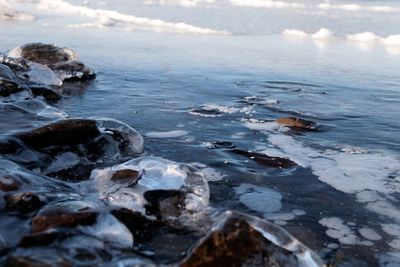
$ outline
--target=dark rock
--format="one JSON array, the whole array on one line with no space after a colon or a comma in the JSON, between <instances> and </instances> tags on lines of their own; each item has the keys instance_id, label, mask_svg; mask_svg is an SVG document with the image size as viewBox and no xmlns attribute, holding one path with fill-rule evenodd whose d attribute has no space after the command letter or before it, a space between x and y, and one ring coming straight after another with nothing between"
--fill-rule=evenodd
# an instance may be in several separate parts
<instances>
[{"instance_id":1,"label":"dark rock","mask_svg":"<svg viewBox=\"0 0 400 267\"><path fill-rule=\"evenodd\" d=\"M287 117L283 118L279 118L275 121L278 123L283 124L288 127L295 129L306 130L315 130L316 128L316 123L311 121L306 120L295 117Z\"/></svg>"},{"instance_id":2,"label":"dark rock","mask_svg":"<svg viewBox=\"0 0 400 267\"><path fill-rule=\"evenodd\" d=\"M44 204L40 199L40 197L36 194L32 192L23 192L25 193L20 193L18 194L5 196L6 204L6 208L10 210L16 210L22 213L28 213L36 210L40 208Z\"/></svg>"},{"instance_id":3,"label":"dark rock","mask_svg":"<svg viewBox=\"0 0 400 267\"><path fill-rule=\"evenodd\" d=\"M216 226L207 236L200 240L180 266L184 267L189 266L272 266L276 267L285 266L299 266L298 259L294 253L276 244L272 241L264 237L262 233L252 225L253 217L238 213L229 212L224 215L220 221L217 221Z\"/></svg>"},{"instance_id":4,"label":"dark rock","mask_svg":"<svg viewBox=\"0 0 400 267\"><path fill-rule=\"evenodd\" d=\"M74 80L90 80L95 78L95 74L90 68L86 66L78 59L78 55L70 48L62 47L52 44L34 43L30 43L20 47L20 58L44 65L53 70L56 75L63 81Z\"/></svg>"},{"instance_id":5,"label":"dark rock","mask_svg":"<svg viewBox=\"0 0 400 267\"><path fill-rule=\"evenodd\" d=\"M24 91L28 90L27 89L26 87L22 86L17 83L13 81L0 79L0 96L5 97L7 97L13 94L18 93Z\"/></svg>"},{"instance_id":6,"label":"dark rock","mask_svg":"<svg viewBox=\"0 0 400 267\"><path fill-rule=\"evenodd\" d=\"M29 87L33 95L36 97L40 96L46 99L47 101L52 102L56 102L60 100L61 100L62 96L54 90L50 88L43 86L31 86Z\"/></svg>"},{"instance_id":7,"label":"dark rock","mask_svg":"<svg viewBox=\"0 0 400 267\"><path fill-rule=\"evenodd\" d=\"M115 210L112 211L112 214L128 228L132 234L134 238L135 242L142 242L152 237L157 230L155 230L161 227L165 224L159 221L151 220L147 218L139 212L132 211L124 208L121 209Z\"/></svg>"},{"instance_id":8,"label":"dark rock","mask_svg":"<svg viewBox=\"0 0 400 267\"><path fill-rule=\"evenodd\" d=\"M227 149L231 152L235 154L247 157L255 161L260 164L265 165L269 167L285 168L289 168L297 165L296 163L291 160L287 158L275 157L269 156L265 154L251 151L247 151L242 149L236 148L236 147L233 143L225 141L216 141L218 142L213 142L213 147L211 148L220 148Z\"/></svg>"},{"instance_id":9,"label":"dark rock","mask_svg":"<svg viewBox=\"0 0 400 267\"><path fill-rule=\"evenodd\" d=\"M40 149L46 147L54 146L73 145L84 143L97 137L100 133L97 127L95 120L79 119L68 119L52 123L47 125L33 130L32 131L16 134L15 136L20 139L24 142L29 146L35 149Z\"/></svg>"},{"instance_id":10,"label":"dark rock","mask_svg":"<svg viewBox=\"0 0 400 267\"><path fill-rule=\"evenodd\" d=\"M31 259L27 257L13 256L11 256L7 258L7 259L4 267L51 267L51 265L45 263L37 260Z\"/></svg>"},{"instance_id":11,"label":"dark rock","mask_svg":"<svg viewBox=\"0 0 400 267\"><path fill-rule=\"evenodd\" d=\"M125 183L129 184L129 186L137 184L138 180L139 180L141 175L140 174L138 171L129 169L121 169L123 170L118 170L112 175L111 180L118 183Z\"/></svg>"},{"instance_id":12,"label":"dark rock","mask_svg":"<svg viewBox=\"0 0 400 267\"><path fill-rule=\"evenodd\" d=\"M222 116L223 114L222 112L217 109L211 109L203 108L201 109L194 109L189 112L190 113L196 115L198 115L206 117L213 117Z\"/></svg>"},{"instance_id":13,"label":"dark rock","mask_svg":"<svg viewBox=\"0 0 400 267\"><path fill-rule=\"evenodd\" d=\"M49 253L47 255L29 256L30 257L24 256L9 256L6 261L4 267L55 267L53 266L62 267L72 267L72 265L64 259L56 255L53 255Z\"/></svg>"},{"instance_id":14,"label":"dark rock","mask_svg":"<svg viewBox=\"0 0 400 267\"><path fill-rule=\"evenodd\" d=\"M289 168L297 165L296 163L291 160L287 158L275 157L270 156L260 153L233 148L231 151L236 154L248 157L253 160L260 164L265 165L270 167L285 168Z\"/></svg>"},{"instance_id":15,"label":"dark rock","mask_svg":"<svg viewBox=\"0 0 400 267\"><path fill-rule=\"evenodd\" d=\"M60 234L54 231L49 231L51 232L45 232L33 234L30 234L23 237L20 241L19 246L27 248L27 247L44 246L51 244L52 242L56 240L59 235Z\"/></svg>"},{"instance_id":16,"label":"dark rock","mask_svg":"<svg viewBox=\"0 0 400 267\"><path fill-rule=\"evenodd\" d=\"M16 77L14 73L10 67L4 64L0 63L0 80L7 80L12 81L16 79Z\"/></svg>"},{"instance_id":17,"label":"dark rock","mask_svg":"<svg viewBox=\"0 0 400 267\"><path fill-rule=\"evenodd\" d=\"M170 217L178 217L181 213L185 204L185 193L181 191L177 190L152 190L144 193L144 197L148 203L145 207L146 211L149 215L155 215L159 219Z\"/></svg>"},{"instance_id":18,"label":"dark rock","mask_svg":"<svg viewBox=\"0 0 400 267\"><path fill-rule=\"evenodd\" d=\"M0 173L0 190L8 192L9 191L14 191L18 190L21 184L18 178L15 176L8 174L1 175Z\"/></svg>"}]
</instances>

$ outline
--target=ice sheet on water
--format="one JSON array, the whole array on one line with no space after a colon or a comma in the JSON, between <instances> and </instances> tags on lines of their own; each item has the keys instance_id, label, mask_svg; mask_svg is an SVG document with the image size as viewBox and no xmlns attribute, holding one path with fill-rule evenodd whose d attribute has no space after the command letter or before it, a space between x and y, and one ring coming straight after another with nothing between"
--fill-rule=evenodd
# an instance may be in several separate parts
<instances>
[{"instance_id":1,"label":"ice sheet on water","mask_svg":"<svg viewBox=\"0 0 400 267\"><path fill-rule=\"evenodd\" d=\"M243 183L239 186L234 188L237 195L241 195L239 199L244 205L253 210L262 213L272 213L278 211L283 207L281 202L282 198L281 194L275 191L268 188L261 187L251 184Z\"/></svg>"},{"instance_id":2,"label":"ice sheet on water","mask_svg":"<svg viewBox=\"0 0 400 267\"><path fill-rule=\"evenodd\" d=\"M146 133L146 137L155 138L174 138L181 137L189 134L187 133L189 132L182 130L172 130L174 131L156 132L150 132Z\"/></svg>"},{"instance_id":3,"label":"ice sheet on water","mask_svg":"<svg viewBox=\"0 0 400 267\"><path fill-rule=\"evenodd\" d=\"M174 33L208 35L228 35L228 32L221 31L205 28L198 27L185 23L175 23L163 21L164 20L137 17L120 13L112 10L98 9L94 9L84 6L74 5L62 0L41 0L38 8L53 12L55 10L60 13L78 15L94 19L94 22L92 22L81 24L73 24L69 27L87 27L110 28L118 28L130 31L144 31L165 32Z\"/></svg>"}]
</instances>

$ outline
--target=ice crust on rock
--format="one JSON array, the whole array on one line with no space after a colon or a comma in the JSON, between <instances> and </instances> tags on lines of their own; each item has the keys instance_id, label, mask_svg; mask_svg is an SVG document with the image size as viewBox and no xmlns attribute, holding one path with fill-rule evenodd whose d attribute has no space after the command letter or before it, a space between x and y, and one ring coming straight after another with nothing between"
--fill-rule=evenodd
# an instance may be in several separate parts
<instances>
[{"instance_id":1,"label":"ice crust on rock","mask_svg":"<svg viewBox=\"0 0 400 267\"><path fill-rule=\"evenodd\" d=\"M204 210L208 205L210 192L207 181L202 173L189 165L178 163L161 158L153 157L142 157L108 168L93 170L91 176L100 197L110 205L114 207L124 208L145 214L145 205L148 204L144 196L145 192L155 190L175 190L182 191L185 196L184 206L183 209L189 213L200 212ZM118 171L127 169L136 171L141 175L136 185L130 185L126 183L116 183L111 180L113 174Z\"/></svg>"}]
</instances>

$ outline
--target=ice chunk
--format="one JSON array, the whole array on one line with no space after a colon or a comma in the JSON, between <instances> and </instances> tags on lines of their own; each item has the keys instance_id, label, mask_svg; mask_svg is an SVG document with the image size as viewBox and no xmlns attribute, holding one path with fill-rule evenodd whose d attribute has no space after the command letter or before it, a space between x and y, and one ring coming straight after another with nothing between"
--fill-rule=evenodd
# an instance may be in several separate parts
<instances>
[{"instance_id":1,"label":"ice chunk","mask_svg":"<svg viewBox=\"0 0 400 267\"><path fill-rule=\"evenodd\" d=\"M270 213L278 211L283 207L281 202L282 198L281 194L275 191L270 189L257 186L250 184L244 183L237 187L235 189L236 194L240 195L239 199L244 205L253 210L262 213Z\"/></svg>"}]
</instances>

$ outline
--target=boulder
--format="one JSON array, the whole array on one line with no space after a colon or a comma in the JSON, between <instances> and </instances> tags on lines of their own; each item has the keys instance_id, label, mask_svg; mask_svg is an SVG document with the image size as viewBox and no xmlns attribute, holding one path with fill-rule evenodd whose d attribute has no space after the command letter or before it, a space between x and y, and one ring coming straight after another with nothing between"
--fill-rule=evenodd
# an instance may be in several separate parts
<instances>
[{"instance_id":1,"label":"boulder","mask_svg":"<svg viewBox=\"0 0 400 267\"><path fill-rule=\"evenodd\" d=\"M179 265L183 267L190 266L269 266L278 267L283 266L287 267L296 266L322 266L322 262L316 254L307 248L281 228L266 221L247 215L229 211L224 213L217 219L212 231L198 242L191 250L189 254Z\"/></svg>"}]
</instances>

